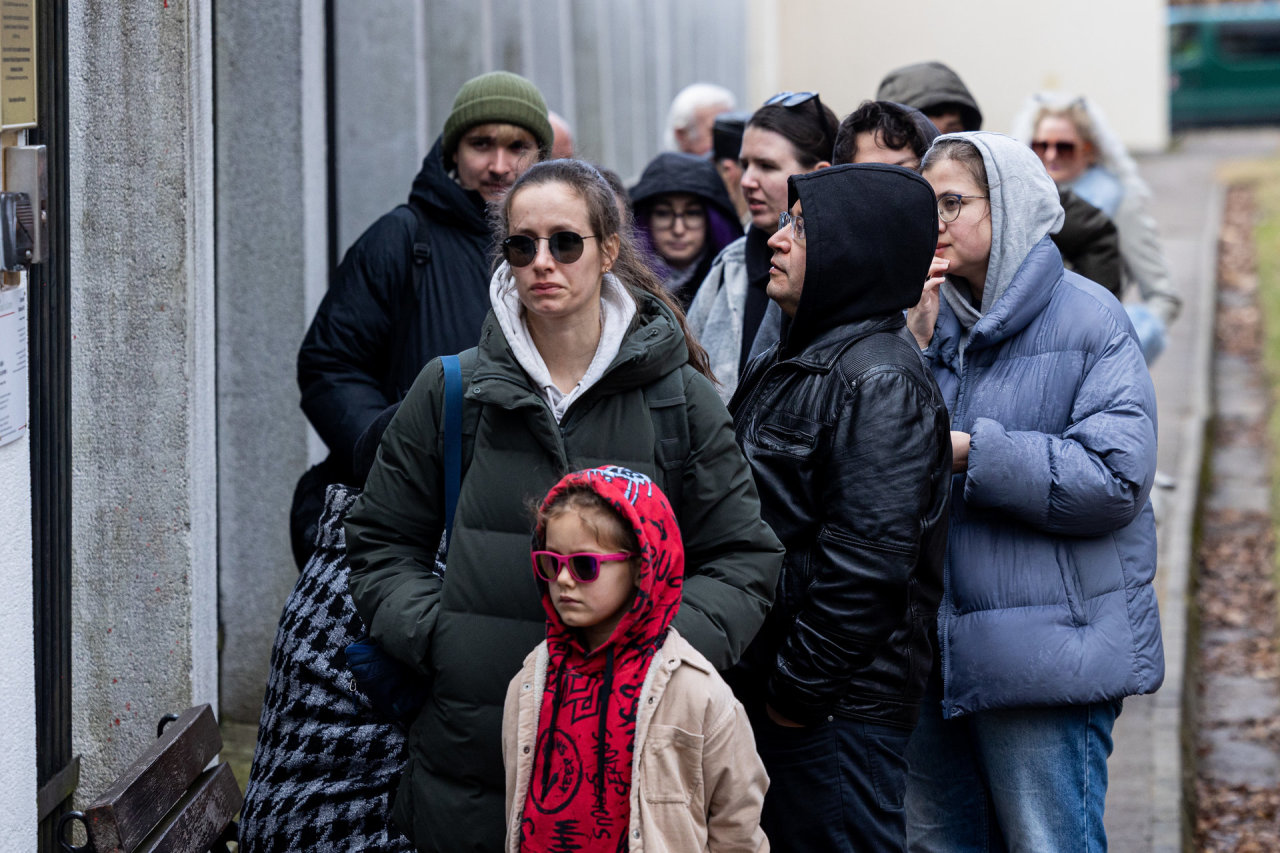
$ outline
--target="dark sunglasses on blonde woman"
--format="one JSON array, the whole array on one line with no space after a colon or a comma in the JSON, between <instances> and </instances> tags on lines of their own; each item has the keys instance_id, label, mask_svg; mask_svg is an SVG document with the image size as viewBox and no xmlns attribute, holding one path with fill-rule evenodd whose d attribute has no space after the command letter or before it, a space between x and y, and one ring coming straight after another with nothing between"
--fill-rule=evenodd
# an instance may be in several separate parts
<instances>
[{"instance_id":1,"label":"dark sunglasses on blonde woman","mask_svg":"<svg viewBox=\"0 0 1280 853\"><path fill-rule=\"evenodd\" d=\"M1055 149L1058 156L1070 158L1075 156L1078 147L1074 141L1033 141L1030 146L1037 155L1043 155L1051 148Z\"/></svg>"},{"instance_id":2,"label":"dark sunglasses on blonde woman","mask_svg":"<svg viewBox=\"0 0 1280 853\"><path fill-rule=\"evenodd\" d=\"M504 257L512 267L525 267L536 259L538 241L546 240L552 257L557 263L570 264L580 259L584 250L584 241L597 235L582 235L569 231L559 231L547 237L532 237L524 235L514 235L507 238L501 244Z\"/></svg>"}]
</instances>

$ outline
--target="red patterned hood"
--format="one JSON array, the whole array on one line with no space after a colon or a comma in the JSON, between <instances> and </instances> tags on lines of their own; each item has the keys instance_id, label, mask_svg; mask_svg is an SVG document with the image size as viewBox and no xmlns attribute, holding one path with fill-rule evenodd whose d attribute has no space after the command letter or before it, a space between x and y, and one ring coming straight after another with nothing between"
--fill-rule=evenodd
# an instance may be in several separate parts
<instances>
[{"instance_id":1,"label":"red patterned hood","mask_svg":"<svg viewBox=\"0 0 1280 853\"><path fill-rule=\"evenodd\" d=\"M608 641L587 658L599 657L607 645L615 645L615 654L619 660L626 650L655 649L660 646L680 605L684 566L683 544L673 511L665 495L648 476L617 466L606 466L572 473L559 480L543 501L544 509L563 491L574 486L587 486L604 498L631 527L641 547L641 561L636 600L629 612L625 614ZM564 625L552 604L547 583L539 580L543 603L548 619L548 639L554 657L557 643L572 640L570 645L582 650L571 630ZM544 540L545 531L540 527L535 534L540 542Z\"/></svg>"},{"instance_id":2,"label":"red patterned hood","mask_svg":"<svg viewBox=\"0 0 1280 853\"><path fill-rule=\"evenodd\" d=\"M604 467L567 474L551 491L543 503L544 510L566 488L585 485L604 498L633 529L640 544L641 557L636 599L602 646L588 654L576 631L566 627L553 607L546 582L539 580L548 621L546 686L540 704L536 753L521 823L521 850L626 850L636 720L644 679L680 605L684 566L683 543L668 499L648 477L621 467ZM545 531L539 527L536 540L544 541Z\"/></svg>"}]
</instances>

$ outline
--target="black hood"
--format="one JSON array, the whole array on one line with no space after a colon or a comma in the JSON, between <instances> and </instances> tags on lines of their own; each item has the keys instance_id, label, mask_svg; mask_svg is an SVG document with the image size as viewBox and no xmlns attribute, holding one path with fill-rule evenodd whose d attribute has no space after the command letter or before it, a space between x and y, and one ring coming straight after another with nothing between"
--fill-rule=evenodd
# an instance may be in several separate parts
<instances>
[{"instance_id":1,"label":"black hood","mask_svg":"<svg viewBox=\"0 0 1280 853\"><path fill-rule=\"evenodd\" d=\"M945 104L956 104L960 109L965 130L970 131L981 129L983 117L975 100L959 76L945 64L936 61L913 64L896 69L885 76L878 89L877 100L889 100L910 106L925 112Z\"/></svg>"},{"instance_id":2,"label":"black hood","mask_svg":"<svg viewBox=\"0 0 1280 853\"><path fill-rule=\"evenodd\" d=\"M900 167L878 164L847 164L789 177L789 208L798 200L802 203L807 252L805 280L798 307L786 333L784 351L795 352L827 330L856 321L892 315L918 303L938 239L936 197L929 183L916 172Z\"/></svg>"},{"instance_id":3,"label":"black hood","mask_svg":"<svg viewBox=\"0 0 1280 853\"><path fill-rule=\"evenodd\" d=\"M408 203L426 214L430 220L447 223L461 230L481 234L488 234L490 229L487 219L486 203L478 192L463 189L450 175L443 161L442 138L438 138L430 151L425 157L421 168L414 180Z\"/></svg>"},{"instance_id":4,"label":"black hood","mask_svg":"<svg viewBox=\"0 0 1280 853\"><path fill-rule=\"evenodd\" d=\"M670 193L689 193L700 197L704 202L717 208L731 221L737 221L738 217L720 175L710 160L681 152L664 152L655 157L645 168L639 180L630 191L632 205L638 212L645 207L646 203L658 196Z\"/></svg>"}]
</instances>

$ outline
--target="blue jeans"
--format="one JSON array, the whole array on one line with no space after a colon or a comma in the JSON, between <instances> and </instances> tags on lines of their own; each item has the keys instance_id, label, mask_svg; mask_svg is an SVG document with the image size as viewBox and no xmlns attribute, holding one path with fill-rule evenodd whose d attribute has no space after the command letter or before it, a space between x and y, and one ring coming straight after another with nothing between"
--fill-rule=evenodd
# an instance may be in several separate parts
<instances>
[{"instance_id":1,"label":"blue jeans","mask_svg":"<svg viewBox=\"0 0 1280 853\"><path fill-rule=\"evenodd\" d=\"M942 720L939 693L931 688L924 701L920 720L911 738L907 753L909 768L906 797L906 820L909 849L915 853L990 853L994 851L1026 851L1030 853L1104 853L1107 847L1103 818L1107 781L1106 761L1112 751L1112 728L1122 706L1119 700L1085 705L975 712L950 721Z\"/></svg>"},{"instance_id":2,"label":"blue jeans","mask_svg":"<svg viewBox=\"0 0 1280 853\"><path fill-rule=\"evenodd\" d=\"M787 728L770 721L760 707L751 715L758 751L771 779L760 820L774 853L852 853L856 851L905 851L903 800L906 777L906 749L909 730L838 718L805 728Z\"/></svg>"}]
</instances>

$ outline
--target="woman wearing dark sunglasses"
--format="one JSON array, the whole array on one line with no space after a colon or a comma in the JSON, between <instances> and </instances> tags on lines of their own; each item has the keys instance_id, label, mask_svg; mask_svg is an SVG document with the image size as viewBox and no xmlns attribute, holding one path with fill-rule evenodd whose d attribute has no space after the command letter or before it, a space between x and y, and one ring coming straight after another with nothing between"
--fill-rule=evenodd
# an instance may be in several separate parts
<instances>
[{"instance_id":1,"label":"woman wearing dark sunglasses","mask_svg":"<svg viewBox=\"0 0 1280 853\"><path fill-rule=\"evenodd\" d=\"M596 169L582 161L558 160L533 166L517 181L496 213L501 254L490 284L491 308L477 348L461 355L467 387L463 409L463 479L444 573L436 573L434 555L444 523L443 369L437 362L424 369L386 431L362 496L347 520L352 594L373 635L389 652L418 668L433 687L409 733L409 768L395 804L395 819L421 850L500 850L504 825L500 724L506 686L526 655L544 636L545 618L529 564L529 503L545 494L563 473L608 462L647 474L671 497L686 541L686 580L676 628L719 669L731 666L760 625L775 588L782 547L760 517L755 484L734 439L730 418L707 375L706 355L684 328L683 316L623 231L614 193Z\"/></svg>"},{"instance_id":2,"label":"woman wearing dark sunglasses","mask_svg":"<svg viewBox=\"0 0 1280 853\"><path fill-rule=\"evenodd\" d=\"M714 262L689 309L689 323L707 351L712 369L719 380L722 399L728 402L753 351L762 351L778 339L778 323L763 324L769 301L766 293L773 250L766 244L778 227L779 216L787 207L787 178L829 166L839 121L815 92L783 92L767 100L750 118L744 132L740 157L743 170L741 183L752 221L746 235L728 246Z\"/></svg>"},{"instance_id":3,"label":"woman wearing dark sunglasses","mask_svg":"<svg viewBox=\"0 0 1280 853\"><path fill-rule=\"evenodd\" d=\"M1144 355L1150 363L1163 348L1166 328L1178 315L1182 302L1174 291L1154 221L1146 207L1151 193L1121 141L1111 132L1098 106L1089 99L1043 92L1031 98L1015 120L1014 135L1028 142L1058 186L1069 189L1113 219L1118 233L1125 284L1137 283L1143 303L1127 307L1142 340Z\"/></svg>"}]
</instances>

